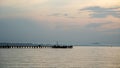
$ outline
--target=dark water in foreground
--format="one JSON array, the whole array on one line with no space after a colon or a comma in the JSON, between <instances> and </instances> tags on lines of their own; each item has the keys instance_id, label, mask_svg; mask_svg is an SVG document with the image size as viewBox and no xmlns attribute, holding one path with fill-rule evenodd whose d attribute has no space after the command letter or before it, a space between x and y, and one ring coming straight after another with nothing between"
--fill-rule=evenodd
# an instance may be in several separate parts
<instances>
[{"instance_id":1,"label":"dark water in foreground","mask_svg":"<svg viewBox=\"0 0 120 68\"><path fill-rule=\"evenodd\" d=\"M120 68L120 47L89 47L85 46L87 47L81 47L83 46L79 47L77 46L72 49L54 49L50 48L36 49L28 49L30 48L26 49L0 49L0 68Z\"/></svg>"}]
</instances>

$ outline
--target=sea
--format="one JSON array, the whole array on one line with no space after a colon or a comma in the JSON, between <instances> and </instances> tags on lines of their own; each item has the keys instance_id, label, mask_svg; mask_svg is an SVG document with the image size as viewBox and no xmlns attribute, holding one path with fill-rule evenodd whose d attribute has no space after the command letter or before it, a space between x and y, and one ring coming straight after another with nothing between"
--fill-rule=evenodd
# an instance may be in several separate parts
<instances>
[{"instance_id":1,"label":"sea","mask_svg":"<svg viewBox=\"0 0 120 68\"><path fill-rule=\"evenodd\" d=\"M100 46L75 46L71 49L63 49L57 48L59 49L51 48L34 48L36 49L28 48L18 48L4 49L0 49L0 68L120 68L120 47Z\"/></svg>"}]
</instances>

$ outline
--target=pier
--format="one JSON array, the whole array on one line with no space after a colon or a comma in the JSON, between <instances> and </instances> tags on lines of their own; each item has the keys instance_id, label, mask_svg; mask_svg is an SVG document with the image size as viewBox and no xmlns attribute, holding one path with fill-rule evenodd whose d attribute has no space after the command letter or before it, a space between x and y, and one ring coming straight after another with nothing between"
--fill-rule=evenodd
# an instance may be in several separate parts
<instances>
[{"instance_id":1,"label":"pier","mask_svg":"<svg viewBox=\"0 0 120 68\"><path fill-rule=\"evenodd\" d=\"M57 44L40 44L26 43L0 43L0 48L73 48L73 46L71 45L62 45L58 44L58 41Z\"/></svg>"},{"instance_id":2,"label":"pier","mask_svg":"<svg viewBox=\"0 0 120 68\"><path fill-rule=\"evenodd\" d=\"M34 46L11 46L7 45L9 46L0 46L0 48L73 48L73 46L59 46L61 45L55 46L57 45L49 46L40 46L42 45Z\"/></svg>"},{"instance_id":3,"label":"pier","mask_svg":"<svg viewBox=\"0 0 120 68\"><path fill-rule=\"evenodd\" d=\"M15 45L17 46L11 46L7 45L5 46L0 46L0 48L73 48L73 46L61 45L63 46L58 45L48 46L36 45L38 46L19 46Z\"/></svg>"}]
</instances>

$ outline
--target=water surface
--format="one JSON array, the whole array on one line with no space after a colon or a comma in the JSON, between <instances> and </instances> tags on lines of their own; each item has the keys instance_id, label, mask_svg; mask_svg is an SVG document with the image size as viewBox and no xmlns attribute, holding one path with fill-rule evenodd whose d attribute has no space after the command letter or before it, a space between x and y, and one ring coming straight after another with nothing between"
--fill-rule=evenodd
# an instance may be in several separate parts
<instances>
[{"instance_id":1,"label":"water surface","mask_svg":"<svg viewBox=\"0 0 120 68\"><path fill-rule=\"evenodd\" d=\"M31 48L25 49L0 49L0 68L120 68L120 47L92 47L82 46L78 47L80 46L76 46L72 49L56 49L48 48L32 49Z\"/></svg>"}]
</instances>

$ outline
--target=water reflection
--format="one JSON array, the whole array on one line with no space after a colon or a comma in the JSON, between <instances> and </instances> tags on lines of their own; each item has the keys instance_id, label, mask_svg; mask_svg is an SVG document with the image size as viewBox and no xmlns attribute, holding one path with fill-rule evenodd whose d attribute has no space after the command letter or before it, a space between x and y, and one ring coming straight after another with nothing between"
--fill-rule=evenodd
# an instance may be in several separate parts
<instances>
[{"instance_id":1,"label":"water reflection","mask_svg":"<svg viewBox=\"0 0 120 68\"><path fill-rule=\"evenodd\" d=\"M72 49L52 49L48 48L44 49L0 49L0 68L120 68L120 47L75 47Z\"/></svg>"}]
</instances>

